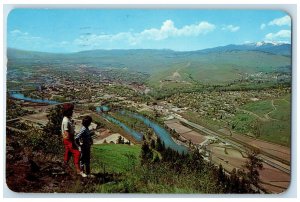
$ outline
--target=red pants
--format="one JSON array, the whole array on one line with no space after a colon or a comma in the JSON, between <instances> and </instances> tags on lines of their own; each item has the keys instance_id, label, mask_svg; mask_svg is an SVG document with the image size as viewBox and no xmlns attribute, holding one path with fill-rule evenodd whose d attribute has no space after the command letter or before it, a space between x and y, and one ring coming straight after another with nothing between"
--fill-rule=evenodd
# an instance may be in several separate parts
<instances>
[{"instance_id":1,"label":"red pants","mask_svg":"<svg viewBox=\"0 0 300 202\"><path fill-rule=\"evenodd\" d=\"M74 164L77 171L78 172L80 172L79 160L80 158L80 151L78 149L73 146L73 142L71 140L65 139L63 141L65 147L64 162L67 163L68 163L68 162L70 158L70 154L73 154Z\"/></svg>"}]
</instances>

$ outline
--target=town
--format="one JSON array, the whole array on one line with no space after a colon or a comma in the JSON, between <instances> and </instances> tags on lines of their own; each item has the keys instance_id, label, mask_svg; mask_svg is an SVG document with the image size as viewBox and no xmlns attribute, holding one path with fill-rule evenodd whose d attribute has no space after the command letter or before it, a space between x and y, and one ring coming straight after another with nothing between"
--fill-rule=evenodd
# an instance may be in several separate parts
<instances>
[{"instance_id":1,"label":"town","mask_svg":"<svg viewBox=\"0 0 300 202\"><path fill-rule=\"evenodd\" d=\"M136 138L122 127L101 114L105 114L123 123L130 128L145 136L147 141L157 140L157 135L155 129L148 127L141 122L118 110L126 110L142 115L159 124L169 132L174 143L189 148L196 148L203 156L206 161L211 162L217 166L222 165L226 172L230 173L232 169L242 169L247 159L247 152L253 149L259 150L259 157L263 162L263 168L260 172L260 182L262 187L272 194L284 191L289 186L290 178L290 137L286 135L290 133L290 120L282 116L281 110L288 110L281 105L290 103L291 88L287 86L271 87L260 89L252 89L240 90L221 87L211 87L205 86L205 90L199 90L192 92L179 92L160 99L151 96L151 92L156 90L144 82L150 75L140 72L133 72L123 69L106 68L102 69L91 68L85 65L80 65L74 68L40 68L35 72L32 67L22 71L8 71L7 84L8 88L7 99L7 130L24 132L24 124L31 127L44 128L48 122L48 115L52 108L60 103L69 102L75 103L75 113L74 117L77 132L79 130L81 117L86 114L91 115L94 121L91 127L95 130L94 144L101 144L126 142L131 145L141 144L141 140ZM278 125L278 120L282 124L281 129L286 139L278 139L262 134L273 133L274 124ZM263 75L260 79L260 83L271 79ZM16 95L21 95L28 99L21 99ZM96 110L105 105L107 109ZM58 102L49 104L48 100ZM284 112L288 117L291 112ZM21 76L15 72L22 72ZM276 114L281 112L281 116Z\"/></svg>"}]
</instances>

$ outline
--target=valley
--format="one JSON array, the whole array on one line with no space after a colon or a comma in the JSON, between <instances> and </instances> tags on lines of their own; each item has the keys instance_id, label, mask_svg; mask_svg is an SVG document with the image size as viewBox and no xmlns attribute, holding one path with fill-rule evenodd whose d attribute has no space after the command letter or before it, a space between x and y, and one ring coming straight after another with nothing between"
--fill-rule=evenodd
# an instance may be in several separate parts
<instances>
[{"instance_id":1,"label":"valley","mask_svg":"<svg viewBox=\"0 0 300 202\"><path fill-rule=\"evenodd\" d=\"M87 114L93 116L92 128L96 131L94 151L108 144L124 143L134 146L134 154L137 158L137 151L143 143L156 144L159 138L168 147L180 153L184 153L191 150L199 151L205 161L217 166L222 165L228 175L233 169L243 171L249 152L258 151L258 158L262 160L263 168L260 172L260 186L268 193L281 193L288 188L290 180L291 150L291 78L292 72L290 55L285 51L273 53L280 48L273 49L268 43L268 48L261 50L242 47L232 49L222 47L218 49L186 52L179 52L168 50L99 50L65 54L42 53L8 49L6 126L8 131L27 132L33 127L39 129L46 128L51 110L65 102L73 102L75 106L74 118L78 132L81 118ZM154 150L155 158L162 159L159 150ZM287 46L283 45L283 50L289 50Z\"/></svg>"}]
</instances>

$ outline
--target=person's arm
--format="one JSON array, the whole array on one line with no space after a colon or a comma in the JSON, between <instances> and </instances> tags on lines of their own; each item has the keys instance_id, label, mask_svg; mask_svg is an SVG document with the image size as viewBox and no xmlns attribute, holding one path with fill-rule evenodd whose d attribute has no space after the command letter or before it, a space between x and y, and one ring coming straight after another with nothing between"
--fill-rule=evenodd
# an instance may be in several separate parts
<instances>
[{"instance_id":1,"label":"person's arm","mask_svg":"<svg viewBox=\"0 0 300 202\"><path fill-rule=\"evenodd\" d=\"M70 135L68 130L64 130L63 135L64 133L64 138L69 139Z\"/></svg>"},{"instance_id":2,"label":"person's arm","mask_svg":"<svg viewBox=\"0 0 300 202\"><path fill-rule=\"evenodd\" d=\"M83 129L82 127L80 131L75 137L75 143L77 147L80 147L80 145L79 141L85 131L84 127Z\"/></svg>"},{"instance_id":3,"label":"person's arm","mask_svg":"<svg viewBox=\"0 0 300 202\"><path fill-rule=\"evenodd\" d=\"M68 124L68 123L69 122L64 119L62 123L62 131L63 139L69 139L70 136Z\"/></svg>"}]
</instances>

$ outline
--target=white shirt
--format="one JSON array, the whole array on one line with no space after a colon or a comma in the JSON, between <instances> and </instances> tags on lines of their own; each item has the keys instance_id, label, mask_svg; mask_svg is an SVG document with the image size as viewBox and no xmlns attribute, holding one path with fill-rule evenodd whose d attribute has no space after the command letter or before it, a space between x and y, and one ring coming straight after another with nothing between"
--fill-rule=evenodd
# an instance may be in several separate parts
<instances>
[{"instance_id":1,"label":"white shirt","mask_svg":"<svg viewBox=\"0 0 300 202\"><path fill-rule=\"evenodd\" d=\"M71 136L72 134L72 137L75 133L75 128L73 124L71 119L65 116L63 119L61 127L61 129L63 137L64 137L64 131L68 131Z\"/></svg>"}]
</instances>

